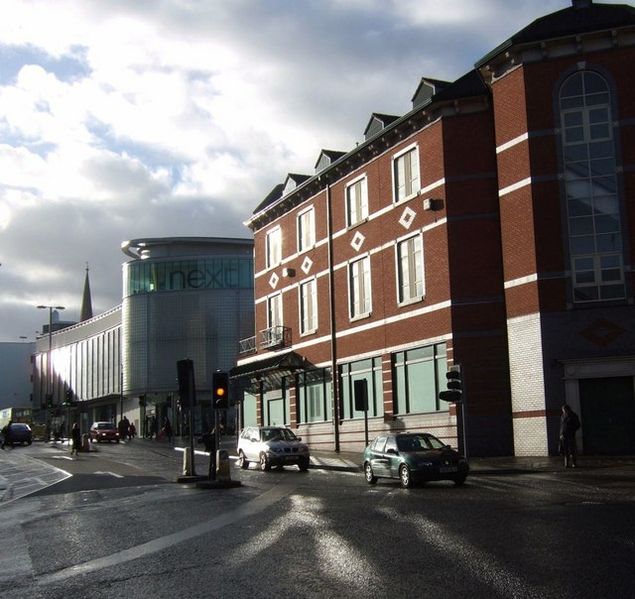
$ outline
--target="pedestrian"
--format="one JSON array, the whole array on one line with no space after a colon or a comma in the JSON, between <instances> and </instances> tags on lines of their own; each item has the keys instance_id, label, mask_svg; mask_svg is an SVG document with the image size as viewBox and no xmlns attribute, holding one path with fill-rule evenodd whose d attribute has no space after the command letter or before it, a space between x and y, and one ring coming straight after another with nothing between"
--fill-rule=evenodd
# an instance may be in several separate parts
<instances>
[{"instance_id":1,"label":"pedestrian","mask_svg":"<svg viewBox=\"0 0 635 599\"><path fill-rule=\"evenodd\" d=\"M580 426L580 421L577 415L568 404L563 404L560 421L560 447L559 445L560 452L564 457L564 464L565 468L575 468L577 456L576 437L576 433Z\"/></svg>"},{"instance_id":2,"label":"pedestrian","mask_svg":"<svg viewBox=\"0 0 635 599\"><path fill-rule=\"evenodd\" d=\"M158 424L155 415L152 415L150 421L150 439L157 438L158 438L158 434L157 428Z\"/></svg>"},{"instance_id":3,"label":"pedestrian","mask_svg":"<svg viewBox=\"0 0 635 599\"><path fill-rule=\"evenodd\" d=\"M168 417L165 417L162 431L167 438L170 445L172 444L172 437L173 433L170 421Z\"/></svg>"},{"instance_id":4,"label":"pedestrian","mask_svg":"<svg viewBox=\"0 0 635 599\"><path fill-rule=\"evenodd\" d=\"M130 423L126 415L123 418L123 436L124 440L129 440L129 433Z\"/></svg>"},{"instance_id":5,"label":"pedestrian","mask_svg":"<svg viewBox=\"0 0 635 599\"><path fill-rule=\"evenodd\" d=\"M132 422L130 423L129 432L129 437L132 441L136 435L136 428L134 423Z\"/></svg>"},{"instance_id":6,"label":"pedestrian","mask_svg":"<svg viewBox=\"0 0 635 599\"><path fill-rule=\"evenodd\" d=\"M13 447L11 440L11 426L13 422L11 419L6 426L2 428L2 435L3 439L1 447L4 451L6 445Z\"/></svg>"},{"instance_id":7,"label":"pedestrian","mask_svg":"<svg viewBox=\"0 0 635 599\"><path fill-rule=\"evenodd\" d=\"M79 426L76 421L73 425L71 432L71 438L72 444L71 451L71 455L78 455L81 447L81 434Z\"/></svg>"}]
</instances>

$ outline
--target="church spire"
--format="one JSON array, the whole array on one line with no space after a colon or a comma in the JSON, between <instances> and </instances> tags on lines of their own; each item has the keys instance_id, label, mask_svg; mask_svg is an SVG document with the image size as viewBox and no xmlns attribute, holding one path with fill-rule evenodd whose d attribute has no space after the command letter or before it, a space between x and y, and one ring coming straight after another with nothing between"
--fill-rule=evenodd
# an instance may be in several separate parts
<instances>
[{"instance_id":1,"label":"church spire","mask_svg":"<svg viewBox=\"0 0 635 599\"><path fill-rule=\"evenodd\" d=\"M93 317L91 296L89 278L89 273L88 262L86 268L86 272L83 292L81 308L80 313L80 323Z\"/></svg>"}]
</instances>

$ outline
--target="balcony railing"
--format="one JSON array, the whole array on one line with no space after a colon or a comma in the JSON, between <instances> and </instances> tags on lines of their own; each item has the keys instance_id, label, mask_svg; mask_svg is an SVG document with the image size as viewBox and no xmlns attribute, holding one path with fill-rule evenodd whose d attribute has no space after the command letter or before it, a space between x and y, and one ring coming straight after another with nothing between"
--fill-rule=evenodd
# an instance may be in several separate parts
<instances>
[{"instance_id":1,"label":"balcony railing","mask_svg":"<svg viewBox=\"0 0 635 599\"><path fill-rule=\"evenodd\" d=\"M263 348L272 349L286 346L290 344L291 336L291 330L289 327L279 326L274 326L260 331L258 342L260 347Z\"/></svg>"},{"instance_id":2,"label":"balcony railing","mask_svg":"<svg viewBox=\"0 0 635 599\"><path fill-rule=\"evenodd\" d=\"M239 354L255 353L256 349L256 336L253 336L239 341Z\"/></svg>"}]
</instances>

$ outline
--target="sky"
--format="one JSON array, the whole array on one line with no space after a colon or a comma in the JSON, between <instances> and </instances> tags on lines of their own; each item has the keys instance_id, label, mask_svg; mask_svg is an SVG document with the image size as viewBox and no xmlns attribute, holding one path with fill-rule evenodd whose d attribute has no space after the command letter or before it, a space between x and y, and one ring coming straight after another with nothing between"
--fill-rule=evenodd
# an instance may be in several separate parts
<instances>
[{"instance_id":1,"label":"sky","mask_svg":"<svg viewBox=\"0 0 635 599\"><path fill-rule=\"evenodd\" d=\"M469 71L477 60L536 18L571 5L568 0L1 0L0 48L0 341L34 340L49 316L36 305L66 306L61 319L78 321L86 266L89 270L94 315L121 303L122 241L147 237L191 236L251 238L251 231L243 224L270 190L290 173L312 174L320 149L349 151L361 140L372 112L402 115L411 110L411 98L422 76L452 81Z\"/></svg>"}]
</instances>

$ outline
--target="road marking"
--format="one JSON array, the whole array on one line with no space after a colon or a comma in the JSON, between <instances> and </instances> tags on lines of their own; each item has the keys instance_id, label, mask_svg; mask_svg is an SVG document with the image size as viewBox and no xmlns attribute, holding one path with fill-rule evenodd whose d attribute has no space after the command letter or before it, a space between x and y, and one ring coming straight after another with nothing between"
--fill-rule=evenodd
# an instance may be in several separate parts
<instances>
[{"instance_id":1,"label":"road marking","mask_svg":"<svg viewBox=\"0 0 635 599\"><path fill-rule=\"evenodd\" d=\"M95 471L94 474L104 475L108 475L112 476L116 478L124 478L124 476L113 472L107 471Z\"/></svg>"},{"instance_id":2,"label":"road marking","mask_svg":"<svg viewBox=\"0 0 635 599\"><path fill-rule=\"evenodd\" d=\"M68 456L61 456L57 455L55 456L50 456L50 459L60 459L69 460L73 461L73 458Z\"/></svg>"},{"instance_id":3,"label":"road marking","mask_svg":"<svg viewBox=\"0 0 635 599\"><path fill-rule=\"evenodd\" d=\"M37 579L37 584L43 586L64 581L71 578L107 568L136 559L144 557L227 526L243 519L251 517L267 508L288 495L296 488L294 484L284 483L277 486L230 512L224 513L206 522L200 523L185 529L121 551L104 557L95 559L42 576Z\"/></svg>"}]
</instances>

